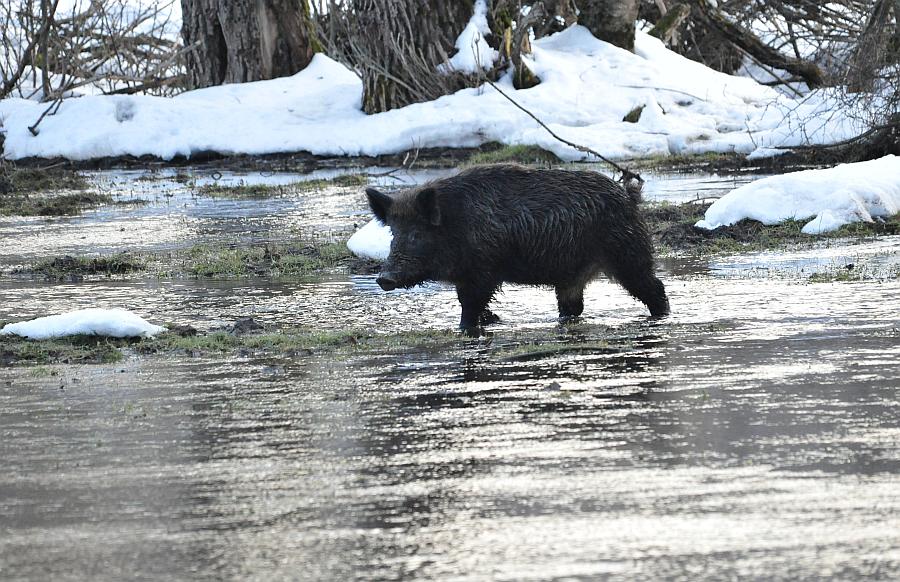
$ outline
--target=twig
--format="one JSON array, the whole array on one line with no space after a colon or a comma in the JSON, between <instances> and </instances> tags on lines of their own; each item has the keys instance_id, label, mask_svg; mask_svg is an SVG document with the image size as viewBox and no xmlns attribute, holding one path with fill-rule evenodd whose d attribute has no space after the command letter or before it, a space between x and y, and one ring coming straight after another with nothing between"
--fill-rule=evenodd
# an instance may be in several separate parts
<instances>
[{"instance_id":1,"label":"twig","mask_svg":"<svg viewBox=\"0 0 900 582\"><path fill-rule=\"evenodd\" d=\"M148 90L171 85L185 81L186 75L176 75L178 76L150 80L140 84L128 87L124 87L103 93L105 95L128 95L137 93Z\"/></svg>"},{"instance_id":2,"label":"twig","mask_svg":"<svg viewBox=\"0 0 900 582\"><path fill-rule=\"evenodd\" d=\"M633 178L643 185L644 181L640 175L621 166L592 149L582 145L572 142L561 137L552 130L541 120L531 112L514 100L489 79L485 77L485 81L515 106L533 119L555 139L577 150L594 156L606 163L622 174L620 181L626 183Z\"/></svg>"},{"instance_id":3,"label":"twig","mask_svg":"<svg viewBox=\"0 0 900 582\"><path fill-rule=\"evenodd\" d=\"M663 87L648 86L636 85L615 85L622 88L643 89L648 89L665 91L677 93L682 94L697 100L705 102L709 100L681 90L674 89Z\"/></svg>"},{"instance_id":4,"label":"twig","mask_svg":"<svg viewBox=\"0 0 900 582\"><path fill-rule=\"evenodd\" d=\"M58 96L51 104L40 116L36 122L31 126L27 127L33 136L37 136L39 134L38 127L42 121L48 114L53 115L57 112L64 98Z\"/></svg>"},{"instance_id":5,"label":"twig","mask_svg":"<svg viewBox=\"0 0 900 582\"><path fill-rule=\"evenodd\" d=\"M771 149L782 150L820 150L837 148L857 144L876 133L889 129L900 128L900 119L884 124L876 125L861 133L853 137L829 144L817 145L778 146L772 146Z\"/></svg>"}]
</instances>

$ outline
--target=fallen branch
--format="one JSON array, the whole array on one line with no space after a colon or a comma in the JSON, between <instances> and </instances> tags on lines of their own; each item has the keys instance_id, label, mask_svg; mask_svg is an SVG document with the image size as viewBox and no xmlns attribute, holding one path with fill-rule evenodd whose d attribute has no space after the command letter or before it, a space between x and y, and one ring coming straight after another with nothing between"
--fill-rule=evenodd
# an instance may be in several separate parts
<instances>
[{"instance_id":1,"label":"fallen branch","mask_svg":"<svg viewBox=\"0 0 900 582\"><path fill-rule=\"evenodd\" d=\"M804 79L810 88L815 88L823 85L823 74L817 65L811 62L787 56L766 44L751 32L731 22L717 9L712 7L707 0L693 0L692 3L702 16L730 42L750 55L756 60L777 69L781 69L799 76Z\"/></svg>"},{"instance_id":2,"label":"fallen branch","mask_svg":"<svg viewBox=\"0 0 900 582\"><path fill-rule=\"evenodd\" d=\"M177 75L172 77L153 79L131 87L125 87L103 93L106 95L129 95L157 88L185 83L186 79L186 75Z\"/></svg>"},{"instance_id":3,"label":"fallen branch","mask_svg":"<svg viewBox=\"0 0 900 582\"><path fill-rule=\"evenodd\" d=\"M29 131L33 136L37 136L39 134L38 127L44 118L48 115L55 115L61 105L63 98L58 96L44 111L33 125L28 127Z\"/></svg>"}]
</instances>

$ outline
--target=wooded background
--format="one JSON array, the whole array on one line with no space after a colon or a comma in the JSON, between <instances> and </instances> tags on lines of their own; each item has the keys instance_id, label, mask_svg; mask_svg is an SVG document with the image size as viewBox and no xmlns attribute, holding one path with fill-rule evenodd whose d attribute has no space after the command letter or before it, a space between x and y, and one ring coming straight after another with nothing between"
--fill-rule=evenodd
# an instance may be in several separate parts
<instances>
[{"instance_id":1,"label":"wooded background","mask_svg":"<svg viewBox=\"0 0 900 582\"><path fill-rule=\"evenodd\" d=\"M864 102L870 127L878 140L895 140L900 119L900 0L840 0L824 3L802 0L640 0L550 0L540 1L484 0L491 33L485 39L500 55L491 69L476 72L448 71L442 66L457 50L453 44L473 14L473 0L351 0L323 2L300 0L180 0L181 24L170 20L171 1L137 5L133 0L93 0L80 3L69 13L59 11L59 0L15 0L0 7L0 41L7 57L0 60L0 97L17 96L54 102L87 85L104 93L166 93L221 84L254 81L294 74L306 67L316 52L323 52L354 70L362 79L364 111L375 113L434 98L497 78L512 67L517 88L539 84L521 57L529 52L532 41L578 23L588 28L596 37L631 51L638 22L678 53L729 74L748 62L767 74L765 82L799 94L811 87L838 86L849 102Z\"/></svg>"}]
</instances>

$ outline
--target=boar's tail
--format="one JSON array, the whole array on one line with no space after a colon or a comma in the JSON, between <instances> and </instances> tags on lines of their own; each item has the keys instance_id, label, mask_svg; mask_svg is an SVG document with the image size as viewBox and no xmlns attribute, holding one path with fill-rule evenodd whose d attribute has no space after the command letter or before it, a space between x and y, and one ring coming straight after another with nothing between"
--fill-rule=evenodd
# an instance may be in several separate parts
<instances>
[{"instance_id":1,"label":"boar's tail","mask_svg":"<svg viewBox=\"0 0 900 582\"><path fill-rule=\"evenodd\" d=\"M624 187L628 195L631 197L635 204L642 202L642 197L643 181L632 176L627 178L624 182Z\"/></svg>"}]
</instances>

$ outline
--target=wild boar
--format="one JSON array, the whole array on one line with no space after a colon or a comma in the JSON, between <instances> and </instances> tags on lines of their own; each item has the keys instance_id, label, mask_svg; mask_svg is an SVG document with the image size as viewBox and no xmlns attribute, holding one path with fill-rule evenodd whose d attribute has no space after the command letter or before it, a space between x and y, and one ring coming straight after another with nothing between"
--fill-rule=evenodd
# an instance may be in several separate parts
<instances>
[{"instance_id":1,"label":"wild boar","mask_svg":"<svg viewBox=\"0 0 900 582\"><path fill-rule=\"evenodd\" d=\"M597 172L555 169L532 169L510 164L471 167L457 175L388 195L370 187L366 191L371 210L379 220L390 227L393 234L389 255L376 282L386 291L413 286L431 280L455 284L462 311L460 327L470 331L493 316L486 308L503 282L533 285L554 286L561 320L578 317L583 311L583 291L588 282L602 272L620 284L634 297L645 304L654 318L668 314L669 305L663 283L655 276L652 242L638 209L641 188L626 188Z\"/></svg>"}]
</instances>

